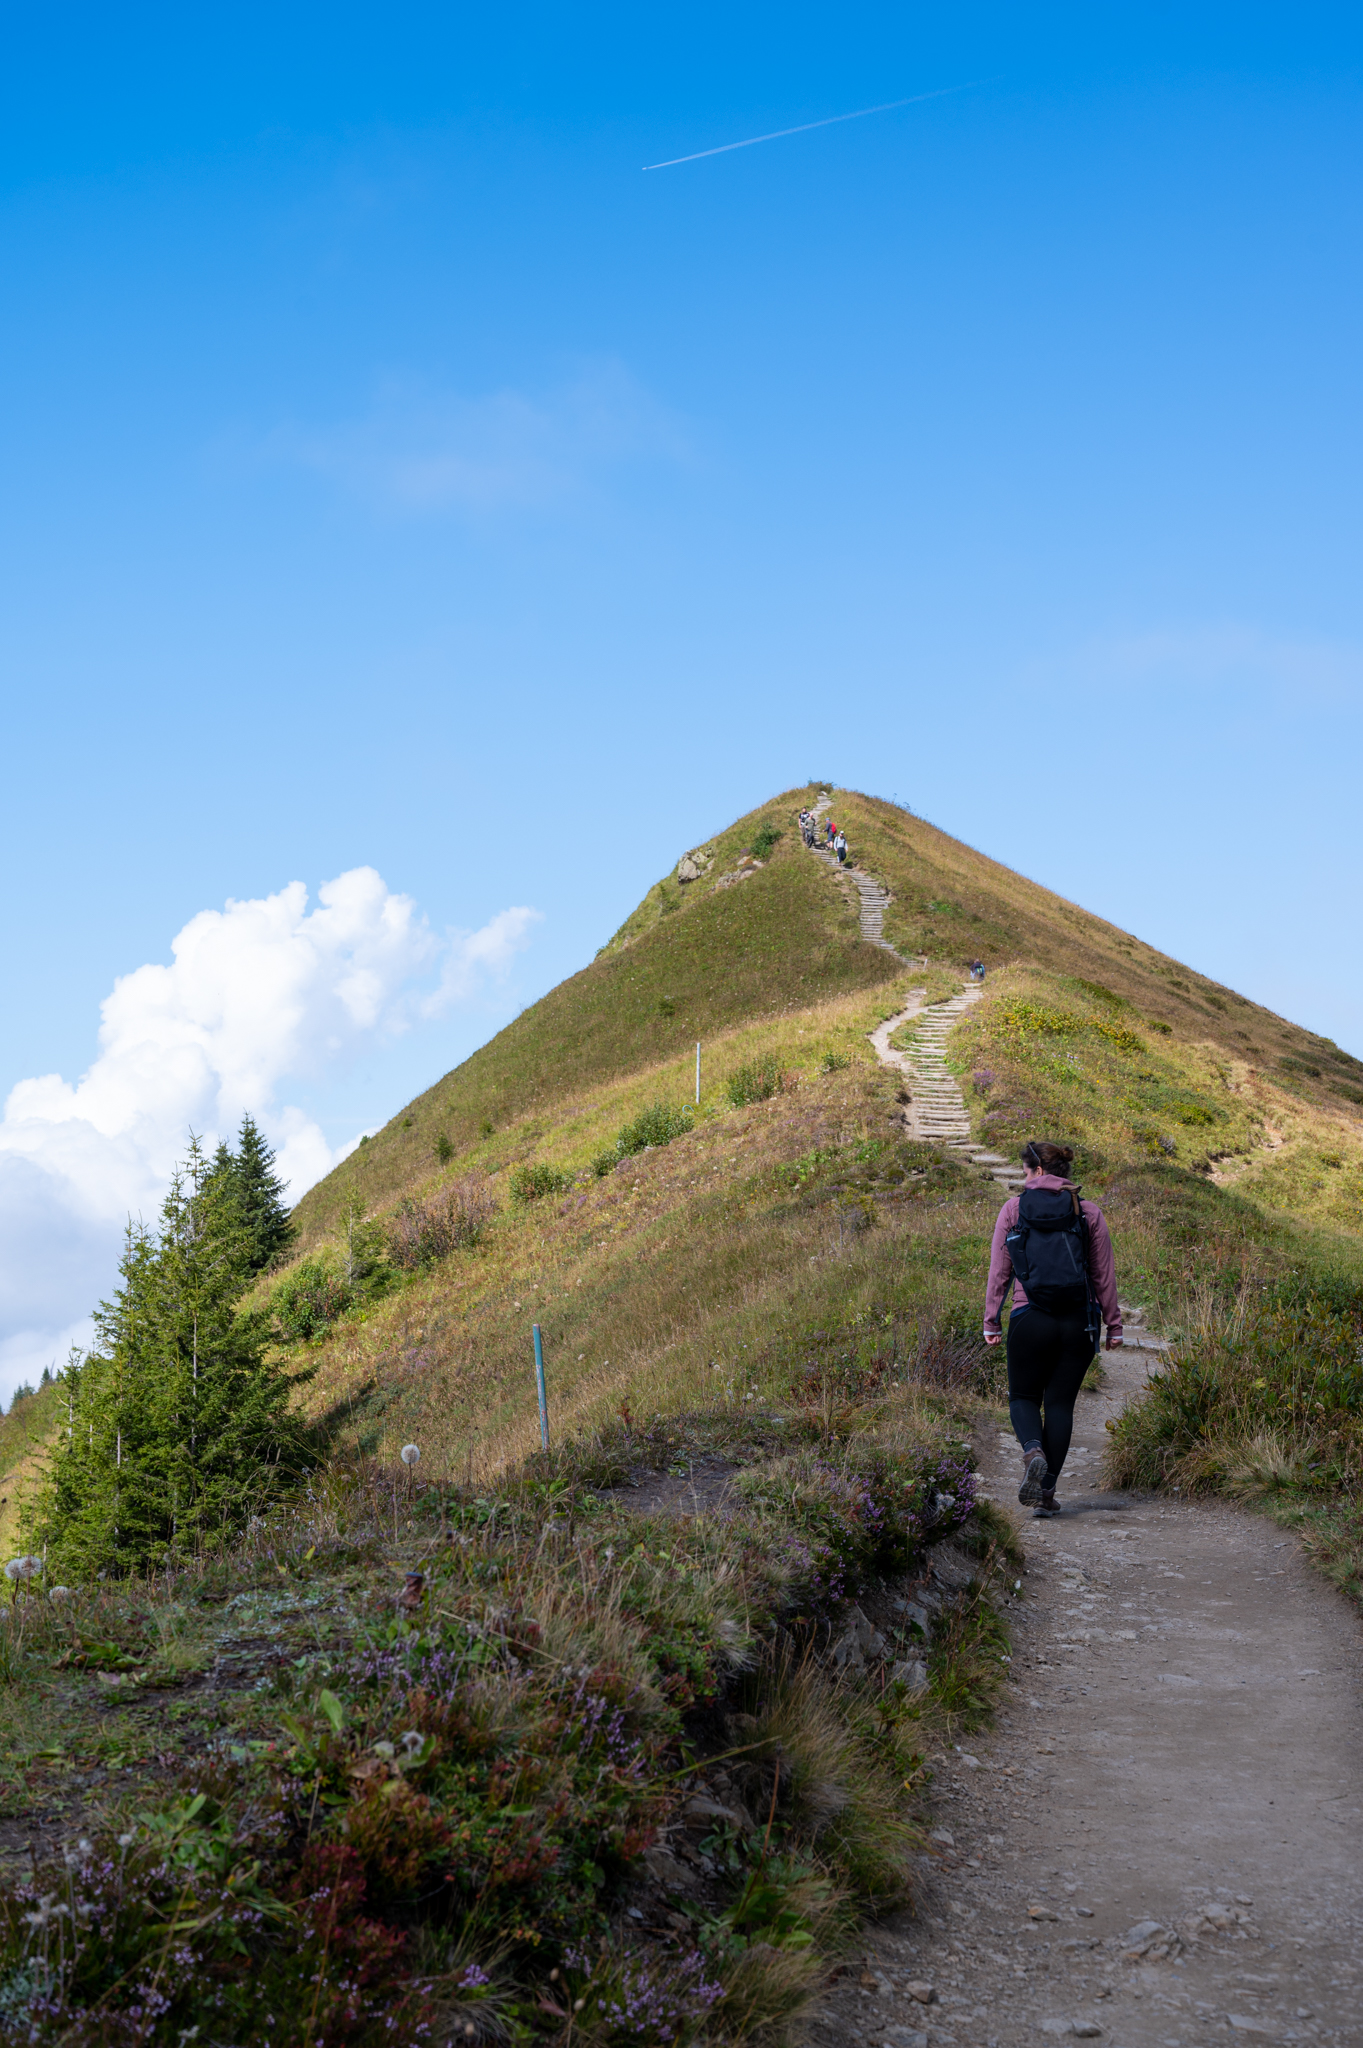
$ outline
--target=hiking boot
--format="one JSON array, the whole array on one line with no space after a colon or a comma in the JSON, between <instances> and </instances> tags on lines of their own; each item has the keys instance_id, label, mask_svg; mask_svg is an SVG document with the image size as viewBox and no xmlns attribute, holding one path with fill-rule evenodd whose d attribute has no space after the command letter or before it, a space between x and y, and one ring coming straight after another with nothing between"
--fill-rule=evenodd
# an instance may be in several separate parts
<instances>
[{"instance_id":1,"label":"hiking boot","mask_svg":"<svg viewBox=\"0 0 1363 2048\"><path fill-rule=\"evenodd\" d=\"M1039 1449L1028 1454L1024 1477L1019 1488L1018 1499L1021 1504L1032 1506L1043 1498L1043 1482L1048 1468L1045 1455Z\"/></svg>"},{"instance_id":2,"label":"hiking boot","mask_svg":"<svg viewBox=\"0 0 1363 2048\"><path fill-rule=\"evenodd\" d=\"M1042 1495L1037 1505L1034 1509L1032 1518L1040 1520L1048 1519L1061 1514L1062 1510L1053 1493Z\"/></svg>"}]
</instances>

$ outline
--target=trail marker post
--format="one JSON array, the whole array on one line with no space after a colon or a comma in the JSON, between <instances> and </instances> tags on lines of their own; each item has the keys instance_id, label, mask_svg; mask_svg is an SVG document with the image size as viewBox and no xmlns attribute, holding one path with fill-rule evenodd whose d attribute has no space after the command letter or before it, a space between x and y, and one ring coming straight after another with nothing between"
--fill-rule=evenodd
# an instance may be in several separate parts
<instances>
[{"instance_id":1,"label":"trail marker post","mask_svg":"<svg viewBox=\"0 0 1363 2048\"><path fill-rule=\"evenodd\" d=\"M695 1096L696 1105L699 1106L701 1098L701 1042L696 1042L696 1063Z\"/></svg>"},{"instance_id":2,"label":"trail marker post","mask_svg":"<svg viewBox=\"0 0 1363 2048\"><path fill-rule=\"evenodd\" d=\"M541 1326L536 1322L532 1327L534 1348L536 1381L542 1450L548 1451L549 1446L549 1431L547 1394Z\"/></svg>"}]
</instances>

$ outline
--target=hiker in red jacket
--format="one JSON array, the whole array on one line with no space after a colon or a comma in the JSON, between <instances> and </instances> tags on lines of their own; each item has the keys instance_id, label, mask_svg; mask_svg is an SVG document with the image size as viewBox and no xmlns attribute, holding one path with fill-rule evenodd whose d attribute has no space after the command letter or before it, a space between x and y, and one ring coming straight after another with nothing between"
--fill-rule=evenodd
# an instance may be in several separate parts
<instances>
[{"instance_id":1,"label":"hiker in red jacket","mask_svg":"<svg viewBox=\"0 0 1363 2048\"><path fill-rule=\"evenodd\" d=\"M1023 1190L1004 1203L994 1230L985 1304L984 1337L990 1346L1002 1342L1001 1311L1011 1284L1014 1296L1007 1337L1010 1418L1022 1449L1024 1471L1018 1498L1040 1519L1060 1512L1054 1492L1070 1444L1076 1395L1097 1348L1101 1324L1106 1324L1106 1349L1115 1349L1124 1341L1111 1240L1101 1209L1081 1199L1069 1175L1073 1149L1031 1140L1021 1154L1026 1174Z\"/></svg>"}]
</instances>

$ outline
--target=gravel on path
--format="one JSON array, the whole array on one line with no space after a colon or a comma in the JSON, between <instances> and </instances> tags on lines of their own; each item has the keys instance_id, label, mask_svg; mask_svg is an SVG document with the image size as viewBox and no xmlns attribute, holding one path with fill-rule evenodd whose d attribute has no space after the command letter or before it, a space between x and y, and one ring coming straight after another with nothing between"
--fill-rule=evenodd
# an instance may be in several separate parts
<instances>
[{"instance_id":1,"label":"gravel on path","mask_svg":"<svg viewBox=\"0 0 1363 2048\"><path fill-rule=\"evenodd\" d=\"M832 1988L810 2031L814 2042L904 2048L1013 2048L1054 2038L1098 2038L1113 2048L1188 2048L1204 2042L1363 2044L1363 1633L1354 1610L1312 1570L1299 1546L1266 1518L1230 1506L1107 1493L1098 1479L1105 1424L1137 1392L1152 1361L1122 1351L1107 1356L1104 1387L1081 1395L1059 1519L1038 1523L1015 1504L1020 1462L1011 1433L994 1414L982 1421L974 1443L986 1489L1017 1518L1028 1561L1009 1619L1015 1644L998 1724L934 1759L937 1828L917 1913L898 1915L870 1931L863 1961Z\"/></svg>"}]
</instances>

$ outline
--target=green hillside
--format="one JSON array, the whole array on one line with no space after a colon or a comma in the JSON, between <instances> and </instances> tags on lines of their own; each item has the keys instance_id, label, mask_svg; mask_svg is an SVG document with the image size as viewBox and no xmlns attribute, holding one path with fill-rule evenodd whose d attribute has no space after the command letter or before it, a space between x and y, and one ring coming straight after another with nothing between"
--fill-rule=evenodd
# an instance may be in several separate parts
<instances>
[{"instance_id":1,"label":"green hillside","mask_svg":"<svg viewBox=\"0 0 1363 2048\"><path fill-rule=\"evenodd\" d=\"M460 1153L487 1135L599 1083L653 1067L740 1021L789 1013L833 996L885 983L903 971L888 955L860 938L855 914L827 873L803 855L791 811L814 798L812 790L761 808L710 842L715 858L706 878L686 889L674 881L660 883L595 961L532 1005L485 1046L407 1106L365 1145L363 1154L308 1193L296 1211L304 1248L331 1225L354 1193L375 1208L391 1201L412 1179L425 1173L442 1136ZM730 886L719 887L766 828L781 832L762 866Z\"/></svg>"},{"instance_id":2,"label":"green hillside","mask_svg":"<svg viewBox=\"0 0 1363 2048\"><path fill-rule=\"evenodd\" d=\"M264 1482L221 1545L168 1550L154 1571L16 1599L0 1626L0 1977L24 2017L30 1899L84 1883L64 1846L83 1828L119 1897L70 1948L28 2039L99 2040L153 1966L168 2037L345 2045L578 2041L581 2048L775 2048L791 2039L867 1914L919 1899L932 1766L990 1713L1006 1672L1017 1554L1006 1518L974 1496L972 1434L1002 1401L1001 1356L979 1334L984 1270L1001 1190L978 1165L905 1131L903 1077L871 1050L877 1024L956 992L970 959L988 962L987 990L947 1043L975 1135L1007 1153L1031 1135L1066 1139L1111 1222L1122 1289L1175 1348L1112 1433L1108 1472L1126 1485L1233 1491L1296 1523L1338 1582L1362 1595L1363 1070L1358 1062L885 802L834 793L857 862L889 886L888 951L860 937L855 885L801 847L794 816L813 790L789 792L693 850L692 880L659 880L596 958L410 1105L300 1203L295 1252L241 1299L269 1367L300 1374L307 1480L272 1496ZM0 1423L3 1534L25 1547L65 1408L59 1382ZM541 1450L532 1326L543 1336L551 1445ZM704 1042L702 1101L694 1103L694 1041Z\"/></svg>"},{"instance_id":3,"label":"green hillside","mask_svg":"<svg viewBox=\"0 0 1363 2048\"><path fill-rule=\"evenodd\" d=\"M801 847L795 815L819 790L789 791L698 848L699 879L658 882L603 952L400 1114L300 1204L301 1253L339 1273L345 1217L441 1201L441 1190L475 1184L497 1214L475 1249L414 1271L393 1291L365 1294L310 1349L316 1412L340 1416L343 1441L376 1453L417 1428L448 1469L491 1470L532 1450L537 1426L526 1392L527 1323L540 1320L550 1341L560 1426L587 1428L626 1402L668 1406L698 1398L745 1355L792 1363L865 1313L964 1330L974 1324L993 1186L953 1164L946 1247L923 1231L920 1206L870 1189L876 1227L844 1248L836 1273L822 1257L830 1218L886 1170L900 1173L898 1077L875 1063L866 1034L918 990L946 995L976 955L989 965L986 997L957 1035L956 1059L977 1133L1007 1150L1046 1130L1069 1137L1092 1190L1140 1174L1124 1229L1143 1292L1174 1320L1182 1288L1241 1271L1251 1245L1262 1272L1357 1271L1363 1221L1363 1130L1357 1112L1361 1063L890 804L842 791L832 801L857 863L891 889L886 928L912 965L859 938L854 885ZM687 1103L695 1039L704 1040L704 1100L694 1128L599 1179L592 1165L652 1102ZM1149 1235L1173 1187L1200 1215L1200 1250ZM728 1079L763 1062L780 1082L764 1101L730 1102ZM518 1202L515 1187L532 1168L547 1192Z\"/></svg>"},{"instance_id":4,"label":"green hillside","mask_svg":"<svg viewBox=\"0 0 1363 2048\"><path fill-rule=\"evenodd\" d=\"M802 850L795 819L823 791L814 786L785 793L703 844L711 860L703 878L685 886L671 876L656 884L594 962L524 1011L489 1043L396 1114L362 1149L304 1197L296 1212L302 1251L318 1242L354 1202L379 1210L428 1179L438 1152L465 1156L494 1134L520 1127L600 1084L684 1062L696 1042L754 1020L786 1016L832 997L905 983L905 967L859 936L855 890ZM957 976L978 956L994 971L1009 963L1088 981L1136 1006L1184 1042L1215 1042L1232 1058L1262 1062L1280 1087L1303 1100L1345 1110L1363 1100L1363 1062L1215 983L888 802L838 791L834 811L849 832L854 862L886 883L893 894L885 935L907 957ZM746 850L779 832L761 867L732 883Z\"/></svg>"}]
</instances>

